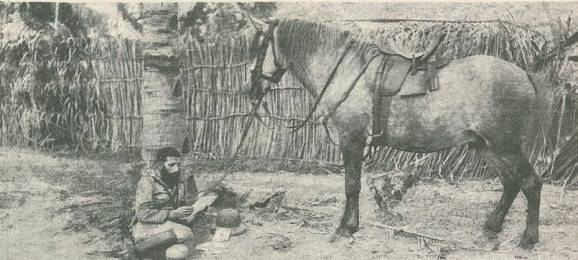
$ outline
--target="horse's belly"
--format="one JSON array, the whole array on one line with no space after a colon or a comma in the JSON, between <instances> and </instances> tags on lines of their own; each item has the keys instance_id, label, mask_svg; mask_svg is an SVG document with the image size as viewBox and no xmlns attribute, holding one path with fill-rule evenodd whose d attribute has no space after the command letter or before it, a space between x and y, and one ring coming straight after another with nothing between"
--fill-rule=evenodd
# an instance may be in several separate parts
<instances>
[{"instance_id":1,"label":"horse's belly","mask_svg":"<svg viewBox=\"0 0 578 260\"><path fill-rule=\"evenodd\" d=\"M462 68L450 69L440 73L440 89L422 96L410 97L404 97L394 96L389 108L383 141L387 145L400 150L419 152L428 152L441 150L471 140L465 134L466 130L473 130L481 121L484 113L483 109L486 107L481 100L487 100L488 91L482 82L474 82L464 77L466 73L457 73Z\"/></svg>"},{"instance_id":2,"label":"horse's belly","mask_svg":"<svg viewBox=\"0 0 578 260\"><path fill-rule=\"evenodd\" d=\"M411 152L418 152L422 153L439 151L457 145L461 143L466 142L467 138L466 137L460 138L460 133L453 134L449 133L436 133L417 130L412 129L408 131L389 131L381 143L377 142L373 145L385 145L399 150ZM463 139L463 141L458 141L459 139Z\"/></svg>"},{"instance_id":3,"label":"horse's belly","mask_svg":"<svg viewBox=\"0 0 578 260\"><path fill-rule=\"evenodd\" d=\"M419 152L430 152L442 150L459 144L468 141L467 136L464 136L464 131L467 130L467 126L460 127L450 126L444 123L448 122L440 122L436 124L423 124L422 122L397 120L394 118L388 125L387 131L384 135L383 144L402 151Z\"/></svg>"},{"instance_id":4,"label":"horse's belly","mask_svg":"<svg viewBox=\"0 0 578 260\"><path fill-rule=\"evenodd\" d=\"M458 104L432 104L427 102L437 102L425 100L428 97L417 97L409 99L399 99L392 101L384 133L380 138L375 138L378 142L373 142L373 144L380 145L386 145L400 150L416 152L428 152L441 150L458 144L467 140L463 136L464 131L470 128L469 122L472 115L464 114L462 109L458 111Z\"/></svg>"}]
</instances>

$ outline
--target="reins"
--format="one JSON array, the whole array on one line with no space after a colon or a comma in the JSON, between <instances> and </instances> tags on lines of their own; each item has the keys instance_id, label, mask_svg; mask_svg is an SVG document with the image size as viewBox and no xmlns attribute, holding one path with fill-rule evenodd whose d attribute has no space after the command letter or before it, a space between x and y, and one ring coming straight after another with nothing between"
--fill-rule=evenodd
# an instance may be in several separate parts
<instances>
[{"instance_id":1,"label":"reins","mask_svg":"<svg viewBox=\"0 0 578 260\"><path fill-rule=\"evenodd\" d=\"M238 157L238 154L248 134L248 132L252 124L253 120L256 116L258 108L262 101L262 98L261 98L254 102L250 113L249 120L243 130L240 141L239 142L235 151L232 156L231 156L227 162L227 164L231 164L235 162ZM220 178L209 187L201 191L198 193L211 190L219 185L232 171L230 168L228 171L227 171L219 177Z\"/></svg>"},{"instance_id":2,"label":"reins","mask_svg":"<svg viewBox=\"0 0 578 260\"><path fill-rule=\"evenodd\" d=\"M287 127L282 126L291 130L284 132L280 132L272 128L264 122L257 112L263 101L264 97L270 89L264 89L262 79L275 83L278 83L282 76L287 70L279 63L275 47L274 36L274 32L277 22L271 23L268 31L264 33L264 39L260 46L255 65L251 72L251 94L254 98L253 105L249 115L249 120L244 128L238 145L233 154L228 161L229 164L235 162L246 138L250 128L255 118L263 125L270 130L278 133L289 134L296 132L306 125L312 117L333 80L340 66L353 45L353 41L349 40L346 44L340 55L338 60L333 67L313 105L306 117L301 123ZM365 73L370 64L378 56L382 54L378 52L371 56L365 64L363 68L357 75L337 103L331 107L327 116L323 119L322 123L331 143L337 145L332 139L327 126L328 119L335 113L340 105L347 99L359 80ZM274 63L276 70L272 76L266 76L262 74L262 68L270 41L272 44L272 51L274 58ZM220 184L232 171L227 171L212 185L203 191L211 190ZM263 32L259 31L255 38L258 39Z\"/></svg>"},{"instance_id":3,"label":"reins","mask_svg":"<svg viewBox=\"0 0 578 260\"><path fill-rule=\"evenodd\" d=\"M311 118L316 110L320 102L334 78L337 71L345 57L351 48L353 44L352 40L348 41L337 62L334 66L325 83L321 91L315 101L314 105L310 110L307 116L298 126L293 126L287 127L293 129L288 133L293 133L297 131L303 127Z\"/></svg>"},{"instance_id":4,"label":"reins","mask_svg":"<svg viewBox=\"0 0 578 260\"><path fill-rule=\"evenodd\" d=\"M315 101L312 108L309 111L305 119L301 120L302 122L297 125L287 126L280 126L292 130L286 131L279 131L274 129L264 122L262 118L257 114L256 115L257 119L270 130L277 133L286 134L290 134L295 132L299 130L306 125L312 117L320 103L321 100L325 94L329 86L333 80L338 69L342 63L346 55L352 47L352 43L350 40L346 45L341 54L338 60L332 69L321 91Z\"/></svg>"},{"instance_id":5,"label":"reins","mask_svg":"<svg viewBox=\"0 0 578 260\"><path fill-rule=\"evenodd\" d=\"M353 90L357 83L364 74L371 63L375 58L383 54L378 52L377 53L371 56L365 64L362 70L358 74L354 80L349 86L347 90L343 93L341 98L332 106L327 115L323 120L322 123L325 127L326 133L329 138L329 139L333 144L337 145L332 139L328 129L327 124L328 121L342 104L345 102L350 95L352 90Z\"/></svg>"},{"instance_id":6,"label":"reins","mask_svg":"<svg viewBox=\"0 0 578 260\"><path fill-rule=\"evenodd\" d=\"M307 124L312 117L333 80L337 72L345 57L353 45L353 41L349 40L346 44L337 61L333 67L323 86L321 91L315 100L313 106L309 111L305 119L301 120L302 122L297 125L288 126L276 125L292 130L286 131L279 131L270 126L256 113L254 114L257 118L259 122L271 131L281 134L290 134L299 130ZM331 137L327 124L329 119L337 110L342 103L347 99L359 80L365 73L370 64L378 56L382 54L378 52L369 58L362 69L357 75L346 91L337 103L330 108L329 112L322 121L322 124L329 139L332 144L338 145ZM278 62L275 49L273 49L274 62L278 68ZM259 100L259 104L264 96L264 94ZM273 48L274 48L274 41L272 41ZM376 48L375 45L369 48ZM269 115L268 109L265 110Z\"/></svg>"},{"instance_id":7,"label":"reins","mask_svg":"<svg viewBox=\"0 0 578 260\"><path fill-rule=\"evenodd\" d=\"M260 47L255 66L251 71L251 94L257 98L253 105L249 115L249 120L244 128L238 145L235 151L226 163L231 164L235 162L251 127L254 118L258 118L257 111L267 91L263 91L263 88L257 88L257 86L262 86L261 78L264 78L268 80L275 80L275 76L280 78L284 72L284 68L281 75L274 75L270 78L262 76L262 67L266 55L267 47L271 38L267 34L270 32L266 32L265 38ZM229 170L222 174L214 184L200 192L208 191L218 186L233 170ZM257 31L254 39L258 39L262 33L261 31ZM278 64L275 58L275 67ZM272 32L272 29L268 30Z\"/></svg>"}]
</instances>

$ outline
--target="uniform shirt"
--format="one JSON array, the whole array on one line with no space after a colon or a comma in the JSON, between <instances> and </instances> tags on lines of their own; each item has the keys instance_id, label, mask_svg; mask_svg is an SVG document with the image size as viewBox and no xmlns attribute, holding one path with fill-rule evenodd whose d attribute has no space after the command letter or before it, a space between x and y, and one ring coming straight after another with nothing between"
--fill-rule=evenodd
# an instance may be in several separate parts
<instances>
[{"instance_id":1,"label":"uniform shirt","mask_svg":"<svg viewBox=\"0 0 578 260\"><path fill-rule=\"evenodd\" d=\"M175 186L170 186L160 180L160 170L146 169L138 183L136 192L135 207L136 218L140 223L159 224L163 223L167 220L170 210L175 209L185 204L185 182L179 181Z\"/></svg>"}]
</instances>

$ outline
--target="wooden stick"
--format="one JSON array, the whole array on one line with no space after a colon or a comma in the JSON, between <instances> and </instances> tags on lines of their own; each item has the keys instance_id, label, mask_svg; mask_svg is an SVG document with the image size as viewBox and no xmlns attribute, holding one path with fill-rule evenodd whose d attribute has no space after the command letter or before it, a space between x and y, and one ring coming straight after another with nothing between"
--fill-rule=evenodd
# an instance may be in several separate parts
<instances>
[{"instance_id":1,"label":"wooden stick","mask_svg":"<svg viewBox=\"0 0 578 260\"><path fill-rule=\"evenodd\" d=\"M410 235L414 237L424 238L435 241L440 242L447 242L456 244L460 244L461 242L454 239L447 239L431 235L429 235L413 231L404 230L404 229L387 225L371 222L370 224L374 226L386 229L392 231L397 235L398 234L406 234Z\"/></svg>"}]
</instances>

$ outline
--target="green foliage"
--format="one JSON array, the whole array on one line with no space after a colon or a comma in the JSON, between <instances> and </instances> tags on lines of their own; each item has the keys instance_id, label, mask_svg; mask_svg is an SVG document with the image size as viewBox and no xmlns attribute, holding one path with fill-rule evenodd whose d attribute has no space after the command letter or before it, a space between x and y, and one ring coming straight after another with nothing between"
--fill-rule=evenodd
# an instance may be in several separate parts
<instances>
[{"instance_id":1,"label":"green foliage","mask_svg":"<svg viewBox=\"0 0 578 260\"><path fill-rule=\"evenodd\" d=\"M180 23L181 33L187 33L199 39L213 38L216 35L229 35L239 31L250 23L248 15L260 18L265 18L270 17L277 8L277 4L270 2L234 3L204 2L197 2L190 9L180 17Z\"/></svg>"}]
</instances>

